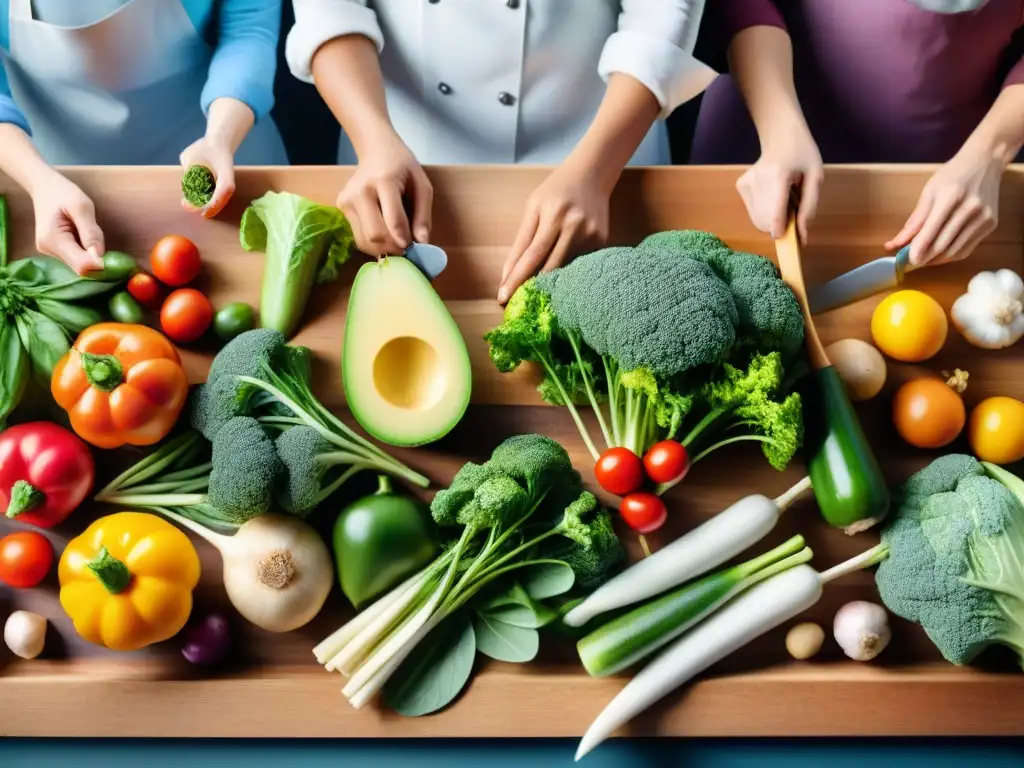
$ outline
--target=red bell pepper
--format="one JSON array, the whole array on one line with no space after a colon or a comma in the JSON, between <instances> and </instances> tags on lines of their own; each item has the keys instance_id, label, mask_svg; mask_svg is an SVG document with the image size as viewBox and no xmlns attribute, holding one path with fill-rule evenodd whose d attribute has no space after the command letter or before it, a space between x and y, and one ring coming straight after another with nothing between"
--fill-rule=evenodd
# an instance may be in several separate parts
<instances>
[{"instance_id":1,"label":"red bell pepper","mask_svg":"<svg viewBox=\"0 0 1024 768\"><path fill-rule=\"evenodd\" d=\"M0 510L6 509L6 517L47 529L60 523L85 500L93 485L95 469L93 459L87 445L70 431L50 422L33 422L13 426L0 433Z\"/></svg>"}]
</instances>

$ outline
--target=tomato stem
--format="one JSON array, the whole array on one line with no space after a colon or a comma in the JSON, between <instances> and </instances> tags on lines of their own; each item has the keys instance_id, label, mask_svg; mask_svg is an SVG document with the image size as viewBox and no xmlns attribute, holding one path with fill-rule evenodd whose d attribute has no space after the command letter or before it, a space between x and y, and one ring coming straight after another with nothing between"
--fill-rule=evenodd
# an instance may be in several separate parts
<instances>
[{"instance_id":1,"label":"tomato stem","mask_svg":"<svg viewBox=\"0 0 1024 768\"><path fill-rule=\"evenodd\" d=\"M17 480L12 487L9 505L6 511L6 516L13 519L23 513L39 506L45 499L45 494L33 487L27 480Z\"/></svg>"},{"instance_id":2,"label":"tomato stem","mask_svg":"<svg viewBox=\"0 0 1024 768\"><path fill-rule=\"evenodd\" d=\"M81 353L83 368L90 384L101 391L110 392L117 388L123 382L123 369L119 361L112 355L97 355L89 353Z\"/></svg>"},{"instance_id":3,"label":"tomato stem","mask_svg":"<svg viewBox=\"0 0 1024 768\"><path fill-rule=\"evenodd\" d=\"M111 555L106 547L102 547L97 558L86 565L96 576L103 586L112 594L119 594L127 588L131 580L131 574L126 565Z\"/></svg>"}]
</instances>

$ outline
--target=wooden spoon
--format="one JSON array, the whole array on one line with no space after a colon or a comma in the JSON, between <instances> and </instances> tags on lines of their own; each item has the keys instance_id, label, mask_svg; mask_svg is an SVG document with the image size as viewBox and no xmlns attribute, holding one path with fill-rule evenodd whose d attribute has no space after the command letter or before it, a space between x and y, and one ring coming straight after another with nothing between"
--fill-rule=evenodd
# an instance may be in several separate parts
<instances>
[{"instance_id":1,"label":"wooden spoon","mask_svg":"<svg viewBox=\"0 0 1024 768\"><path fill-rule=\"evenodd\" d=\"M775 242L781 275L800 303L805 321L805 345L811 370L803 395L803 412L805 433L804 450L814 493L824 520L852 535L871 527L886 515L890 502L888 486L854 409L844 384L830 361L814 326L804 280L795 216L791 215L784 236Z\"/></svg>"}]
</instances>

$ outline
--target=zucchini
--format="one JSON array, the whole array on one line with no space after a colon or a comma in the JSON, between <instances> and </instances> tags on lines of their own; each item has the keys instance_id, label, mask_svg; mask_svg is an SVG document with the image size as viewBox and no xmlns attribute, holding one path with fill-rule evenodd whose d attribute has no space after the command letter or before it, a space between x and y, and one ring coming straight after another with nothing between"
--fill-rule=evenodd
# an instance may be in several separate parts
<instances>
[{"instance_id":1,"label":"zucchini","mask_svg":"<svg viewBox=\"0 0 1024 768\"><path fill-rule=\"evenodd\" d=\"M814 493L823 517L830 524L852 534L868 529L886 516L890 503L890 492L884 476L867 439L841 379L833 365L812 372L805 382L804 393L805 454Z\"/></svg>"}]
</instances>

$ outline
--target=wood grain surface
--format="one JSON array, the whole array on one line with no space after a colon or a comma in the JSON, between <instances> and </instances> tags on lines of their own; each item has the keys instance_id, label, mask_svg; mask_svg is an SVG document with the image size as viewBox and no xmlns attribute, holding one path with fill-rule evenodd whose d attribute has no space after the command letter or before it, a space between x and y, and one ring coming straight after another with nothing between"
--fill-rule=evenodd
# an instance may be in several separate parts
<instances>
[{"instance_id":1,"label":"wood grain surface","mask_svg":"<svg viewBox=\"0 0 1024 768\"><path fill-rule=\"evenodd\" d=\"M0 617L17 607L35 610L52 620L45 658L26 663L0 654L1 736L379 737L434 736L579 736L623 683L622 677L594 681L582 672L571 643L550 636L540 660L527 666L484 661L463 697L441 715L407 720L374 708L355 712L340 695L342 678L319 669L310 648L349 617L337 589L316 621L293 633L273 635L236 621L237 659L217 674L198 671L183 660L174 641L129 655L109 652L78 639L58 604L55 575L40 588L18 591L0 587ZM893 644L875 664L848 663L831 639L815 662L794 665L785 654L782 628L728 658L694 684L671 695L623 731L623 735L1000 735L1024 733L1024 677L1001 657L980 669L958 669L943 663L920 628L895 619ZM434 284L464 333L473 363L473 405L463 422L441 442L424 448L393 452L443 485L467 459L481 459L506 435L534 431L548 434L565 445L592 488L591 462L566 412L539 404L532 371L500 376L490 365L481 335L502 317L493 295L526 198L548 171L540 168L429 168L435 187L434 242L449 251L449 268ZM177 168L68 169L68 174L94 198L108 245L144 259L159 236L185 234L200 246L206 267L200 282L216 305L232 299L258 303L262 256L242 252L236 234L245 203L267 190L288 190L331 204L351 168L240 169L235 200L219 220L205 221L180 209ZM802 255L805 278L812 285L883 254L883 243L901 228L932 168L902 167L829 167L819 212ZM654 231L693 227L715 232L733 247L774 258L774 243L751 226L734 187L741 168L628 169L613 197L612 241L631 244ZM1024 345L993 353L971 348L952 328L945 349L925 366L892 365L884 393L859 409L889 480L898 482L935 456L901 444L888 418L889 399L897 383L924 370L969 369L968 405L994 393L1024 398ZM754 447L740 446L712 456L669 495L670 521L648 539L656 549L748 493L778 494L802 477L802 466L777 474ZM932 293L947 309L979 269L1024 268L1024 168L1015 167L1004 177L1000 226L967 263L912 272L906 285ZM317 352L315 392L331 408L345 408L338 370L352 264L340 282L315 289L296 341ZM814 564L823 569L874 544L877 533L848 537L822 523L811 499L796 504L758 551L800 532L815 550ZM814 318L824 344L846 337L869 339L869 317L880 296ZM829 628L836 607L851 599L877 599L870 574L860 573L829 586L822 601L805 617ZM11 203L16 256L33 253L33 220L30 199L0 175L0 191ZM219 556L197 540L205 574L196 595L196 613L230 609L221 585ZM58 549L106 509L87 508L49 534ZM203 381L212 347L183 350L192 382ZM99 483L141 452L98 453ZM324 509L318 524L329 528L334 509ZM623 534L634 558L640 553L632 536ZM0 519L0 535L19 526ZM350 489L353 496L370 487L369 480ZM949 450L967 450L962 440Z\"/></svg>"}]
</instances>

